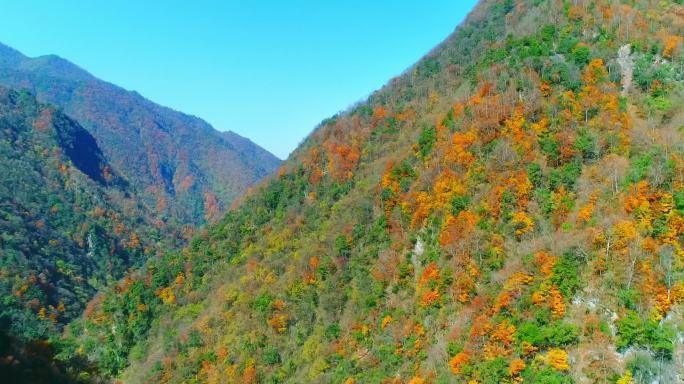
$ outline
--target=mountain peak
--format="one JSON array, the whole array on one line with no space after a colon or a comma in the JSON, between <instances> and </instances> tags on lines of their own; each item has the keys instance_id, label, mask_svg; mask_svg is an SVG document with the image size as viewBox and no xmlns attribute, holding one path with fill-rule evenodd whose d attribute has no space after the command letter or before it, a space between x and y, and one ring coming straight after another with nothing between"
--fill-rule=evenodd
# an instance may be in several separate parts
<instances>
[{"instance_id":1,"label":"mountain peak","mask_svg":"<svg viewBox=\"0 0 684 384\"><path fill-rule=\"evenodd\" d=\"M22 53L15 49L0 42L0 63L7 63L7 64L11 63L15 64L26 58Z\"/></svg>"},{"instance_id":2,"label":"mountain peak","mask_svg":"<svg viewBox=\"0 0 684 384\"><path fill-rule=\"evenodd\" d=\"M63 58L57 55L51 54L36 57L24 61L21 66L23 70L40 72L45 75L56 78L71 80L93 80L96 78L85 70L70 61Z\"/></svg>"},{"instance_id":3,"label":"mountain peak","mask_svg":"<svg viewBox=\"0 0 684 384\"><path fill-rule=\"evenodd\" d=\"M20 68L23 70L40 72L45 75L57 78L84 80L94 78L90 73L66 59L54 54L43 55L36 57L29 57L14 48L0 42L0 63L7 69Z\"/></svg>"}]
</instances>

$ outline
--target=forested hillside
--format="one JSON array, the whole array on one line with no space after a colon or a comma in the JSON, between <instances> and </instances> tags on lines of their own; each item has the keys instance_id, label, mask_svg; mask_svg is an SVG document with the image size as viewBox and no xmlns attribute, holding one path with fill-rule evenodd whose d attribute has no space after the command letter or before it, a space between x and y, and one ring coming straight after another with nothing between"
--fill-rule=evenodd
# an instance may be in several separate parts
<instances>
[{"instance_id":1,"label":"forested hillside","mask_svg":"<svg viewBox=\"0 0 684 384\"><path fill-rule=\"evenodd\" d=\"M155 222L152 215L129 190L128 183L112 169L94 138L85 129L54 107L37 103L33 95L25 91L16 92L0 87L0 212L0 334L3 338L0 357L15 355L17 351L8 351L12 344L37 348L32 353L48 358L43 352L50 348L44 341L60 334L64 324L82 314L86 304L98 290L119 280L129 268L142 266L145 259L158 253L163 245L165 249L182 244L182 237L159 222Z\"/></svg>"},{"instance_id":2,"label":"forested hillside","mask_svg":"<svg viewBox=\"0 0 684 384\"><path fill-rule=\"evenodd\" d=\"M483 0L456 32L413 67L360 104L323 122L273 177L239 201L223 219L200 232L187 248L165 253L92 301L82 319L69 325L65 339L73 345L62 356L88 359L99 366L101 374L129 383L484 383L677 383L684 377L684 322L681 315L684 298L684 155L683 62L684 7L676 1L550 0Z\"/></svg>"},{"instance_id":3,"label":"forested hillside","mask_svg":"<svg viewBox=\"0 0 684 384\"><path fill-rule=\"evenodd\" d=\"M84 70L66 60L53 55L30 58L0 43L0 84L15 89L26 88L36 95L39 101L53 104L61 108L94 136L111 165L129 181L133 190L137 191L145 204L161 218L174 225L199 224L219 218L232 201L259 180L272 172L280 162L277 158L252 142L233 133L220 133L202 120L153 103L135 92L128 91L96 78Z\"/></svg>"}]
</instances>

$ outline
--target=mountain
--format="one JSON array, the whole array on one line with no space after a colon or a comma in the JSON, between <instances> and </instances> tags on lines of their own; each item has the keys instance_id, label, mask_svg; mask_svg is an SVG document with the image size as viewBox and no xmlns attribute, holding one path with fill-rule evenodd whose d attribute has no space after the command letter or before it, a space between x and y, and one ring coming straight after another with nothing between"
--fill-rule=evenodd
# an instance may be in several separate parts
<instances>
[{"instance_id":1,"label":"mountain","mask_svg":"<svg viewBox=\"0 0 684 384\"><path fill-rule=\"evenodd\" d=\"M69 382L69 372L77 358L65 364L54 358L56 349L46 341L61 334L64 325L82 314L87 304L97 291L121 278L129 268L143 266L146 259L182 243L182 237L156 218L156 213L147 209L130 189L125 179L115 172L93 136L75 121L53 106L39 103L27 90L15 91L0 87L0 222L0 375L12 382ZM88 364L81 364L79 369L86 369Z\"/></svg>"},{"instance_id":2,"label":"mountain","mask_svg":"<svg viewBox=\"0 0 684 384\"><path fill-rule=\"evenodd\" d=\"M181 224L196 224L212 220L228 207L233 199L262 178L274 171L280 162L277 158L250 141L235 134L218 132L203 120L158 105L139 95L98 79L65 59L52 55L30 58L9 47L0 44L0 85L16 89L26 88L36 95L39 101L59 106L93 135L114 170L118 171L145 200L145 204L157 210L165 220Z\"/></svg>"},{"instance_id":3,"label":"mountain","mask_svg":"<svg viewBox=\"0 0 684 384\"><path fill-rule=\"evenodd\" d=\"M63 355L85 358L99 366L102 374L127 382L286 383L681 383L684 364L684 249L684 108L683 6L677 1L482 0L458 29L419 62L362 103L321 123L277 173L239 200L224 218L200 231L187 247L162 255L96 298L81 319L71 323L64 339L73 344Z\"/></svg>"}]
</instances>

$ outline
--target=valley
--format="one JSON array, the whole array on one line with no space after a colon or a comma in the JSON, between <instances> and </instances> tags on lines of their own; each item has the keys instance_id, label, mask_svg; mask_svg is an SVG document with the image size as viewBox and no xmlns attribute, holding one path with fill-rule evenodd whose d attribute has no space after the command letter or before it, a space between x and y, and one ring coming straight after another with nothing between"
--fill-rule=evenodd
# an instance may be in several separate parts
<instances>
[{"instance_id":1,"label":"valley","mask_svg":"<svg viewBox=\"0 0 684 384\"><path fill-rule=\"evenodd\" d=\"M5 183L0 188L2 312L13 350L0 350L0 368L25 381L50 382L31 362L31 339L50 344L50 374L64 382L183 383L492 383L678 383L684 380L684 114L684 6L679 1L547 0L481 0L452 34L412 66L364 100L321 122L282 164L257 147L224 154L195 154L179 144L198 136L190 148L234 148L229 135L217 135L198 120L152 105L137 96L87 79L62 95L20 65L0 75L0 85L30 84L27 91L0 89L0 165ZM251 172L217 170L236 155ZM131 127L139 141L123 150L121 130ZM105 108L96 91L117 91L113 102ZM131 108L120 123L107 118L119 108ZM25 371L6 363L8 355L20 355ZM129 148L140 163L123 161ZM194 181L184 190L187 174Z\"/></svg>"}]
</instances>

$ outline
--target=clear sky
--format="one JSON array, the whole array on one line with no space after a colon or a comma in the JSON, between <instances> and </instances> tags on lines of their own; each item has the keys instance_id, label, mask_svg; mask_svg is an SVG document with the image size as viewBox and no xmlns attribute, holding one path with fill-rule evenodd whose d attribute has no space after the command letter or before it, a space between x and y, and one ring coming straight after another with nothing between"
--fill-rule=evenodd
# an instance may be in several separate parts
<instances>
[{"instance_id":1,"label":"clear sky","mask_svg":"<svg viewBox=\"0 0 684 384\"><path fill-rule=\"evenodd\" d=\"M128 0L106 1L76 0L3 0L0 15L0 41L32 57L52 53L72 61L98 77L139 93L155 102L203 118L219 130L231 130L247 137L282 158L287 156L318 122L362 99L402 72L451 33L473 7L477 0L261 0Z\"/></svg>"}]
</instances>

